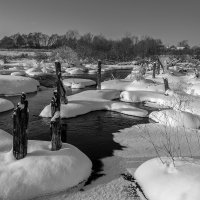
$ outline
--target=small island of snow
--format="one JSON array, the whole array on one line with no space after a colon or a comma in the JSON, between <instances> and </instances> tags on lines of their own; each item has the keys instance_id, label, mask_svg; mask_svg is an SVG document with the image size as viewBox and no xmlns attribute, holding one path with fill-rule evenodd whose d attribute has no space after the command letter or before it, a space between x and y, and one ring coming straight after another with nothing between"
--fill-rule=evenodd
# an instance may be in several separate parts
<instances>
[{"instance_id":1,"label":"small island of snow","mask_svg":"<svg viewBox=\"0 0 200 200\"><path fill-rule=\"evenodd\" d=\"M26 157L20 160L16 160L13 155L12 150L12 136L0 129L0 151L0 186L0 199L5 199L14 200L18 199L23 200L31 199L42 196L59 192L67 189L77 185L82 182L87 180L91 172L92 164L89 158L83 153L78 149L72 145L68 144L63 144L61 149L57 151L50 151L49 142L43 141L28 141L28 153Z\"/></svg>"}]
</instances>

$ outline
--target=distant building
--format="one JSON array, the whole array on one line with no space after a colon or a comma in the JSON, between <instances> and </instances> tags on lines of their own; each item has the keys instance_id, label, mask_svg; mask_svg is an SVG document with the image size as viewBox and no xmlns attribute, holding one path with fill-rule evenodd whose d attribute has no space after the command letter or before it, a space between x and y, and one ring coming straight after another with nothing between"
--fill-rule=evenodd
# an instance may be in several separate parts
<instances>
[{"instance_id":1,"label":"distant building","mask_svg":"<svg viewBox=\"0 0 200 200\"><path fill-rule=\"evenodd\" d=\"M177 50L184 50L186 48L184 47L176 47Z\"/></svg>"},{"instance_id":2,"label":"distant building","mask_svg":"<svg viewBox=\"0 0 200 200\"><path fill-rule=\"evenodd\" d=\"M184 50L185 48L186 47L177 46L171 45L173 46L168 47L168 49L173 50Z\"/></svg>"}]
</instances>

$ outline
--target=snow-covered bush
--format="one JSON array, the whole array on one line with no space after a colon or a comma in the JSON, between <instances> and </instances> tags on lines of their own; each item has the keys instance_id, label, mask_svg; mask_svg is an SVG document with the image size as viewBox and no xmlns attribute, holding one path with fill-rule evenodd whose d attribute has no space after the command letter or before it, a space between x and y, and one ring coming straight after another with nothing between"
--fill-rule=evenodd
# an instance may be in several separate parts
<instances>
[{"instance_id":1,"label":"snow-covered bush","mask_svg":"<svg viewBox=\"0 0 200 200\"><path fill-rule=\"evenodd\" d=\"M70 47L65 46L54 50L50 56L50 60L53 61L57 60L72 64L74 64L78 62L78 57L77 53L70 48Z\"/></svg>"}]
</instances>

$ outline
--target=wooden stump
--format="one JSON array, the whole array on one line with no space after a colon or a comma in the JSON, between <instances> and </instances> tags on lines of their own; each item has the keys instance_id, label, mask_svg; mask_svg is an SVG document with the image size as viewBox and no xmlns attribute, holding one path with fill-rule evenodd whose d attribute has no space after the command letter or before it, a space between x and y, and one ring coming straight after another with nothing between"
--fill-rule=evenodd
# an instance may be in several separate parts
<instances>
[{"instance_id":1,"label":"wooden stump","mask_svg":"<svg viewBox=\"0 0 200 200\"><path fill-rule=\"evenodd\" d=\"M101 90L101 64L102 64L100 60L98 60L98 64L97 75L97 89L100 90Z\"/></svg>"},{"instance_id":2,"label":"wooden stump","mask_svg":"<svg viewBox=\"0 0 200 200\"><path fill-rule=\"evenodd\" d=\"M168 79L167 78L163 78L165 90L165 93L169 88Z\"/></svg>"},{"instance_id":3,"label":"wooden stump","mask_svg":"<svg viewBox=\"0 0 200 200\"><path fill-rule=\"evenodd\" d=\"M157 75L161 74L160 73L160 65L158 61L157 66Z\"/></svg>"},{"instance_id":4,"label":"wooden stump","mask_svg":"<svg viewBox=\"0 0 200 200\"><path fill-rule=\"evenodd\" d=\"M55 66L56 70L57 81L56 83L58 95L60 95L60 97L63 102L63 103L67 104L68 102L68 101L66 97L66 91L63 84L62 79L61 65L60 62L55 62Z\"/></svg>"},{"instance_id":5,"label":"wooden stump","mask_svg":"<svg viewBox=\"0 0 200 200\"><path fill-rule=\"evenodd\" d=\"M61 127L60 116L56 117L51 119L50 131L51 129L51 150L53 151L60 150L62 146L61 135Z\"/></svg>"},{"instance_id":6,"label":"wooden stump","mask_svg":"<svg viewBox=\"0 0 200 200\"><path fill-rule=\"evenodd\" d=\"M156 63L154 63L153 66L153 71L152 78L156 79L155 78L156 68Z\"/></svg>"},{"instance_id":7,"label":"wooden stump","mask_svg":"<svg viewBox=\"0 0 200 200\"><path fill-rule=\"evenodd\" d=\"M13 117L13 154L16 159L20 159L24 158L27 154L27 145L28 143L27 130L29 118L28 103L28 102L26 99L26 95L23 93L21 96L21 100L18 104L16 109L14 110Z\"/></svg>"},{"instance_id":8,"label":"wooden stump","mask_svg":"<svg viewBox=\"0 0 200 200\"><path fill-rule=\"evenodd\" d=\"M58 150L62 147L61 136L61 132L60 115L60 105L61 107L60 97L59 93L56 91L54 91L54 96L52 97L51 104L51 114L52 116L50 125L51 141L51 150L53 151Z\"/></svg>"},{"instance_id":9,"label":"wooden stump","mask_svg":"<svg viewBox=\"0 0 200 200\"><path fill-rule=\"evenodd\" d=\"M55 62L55 64L57 80L56 84L57 90L54 91L54 96L52 97L51 104L51 115L52 117L50 125L51 139L51 150L54 151L61 149L62 145L62 142L61 137L63 133L63 129L64 125L61 125L60 113L61 107L61 97L66 105L68 102L67 98L66 97L66 91L65 89L62 81L61 66L60 62Z\"/></svg>"}]
</instances>

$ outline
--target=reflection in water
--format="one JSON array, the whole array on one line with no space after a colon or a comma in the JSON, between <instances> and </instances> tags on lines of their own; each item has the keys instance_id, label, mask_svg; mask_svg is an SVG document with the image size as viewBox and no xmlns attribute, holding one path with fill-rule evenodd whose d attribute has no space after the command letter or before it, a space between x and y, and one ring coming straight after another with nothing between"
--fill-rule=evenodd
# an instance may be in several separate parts
<instances>
[{"instance_id":1,"label":"reflection in water","mask_svg":"<svg viewBox=\"0 0 200 200\"><path fill-rule=\"evenodd\" d=\"M63 123L62 121L61 132L61 140L63 143L67 143L67 123Z\"/></svg>"}]
</instances>

